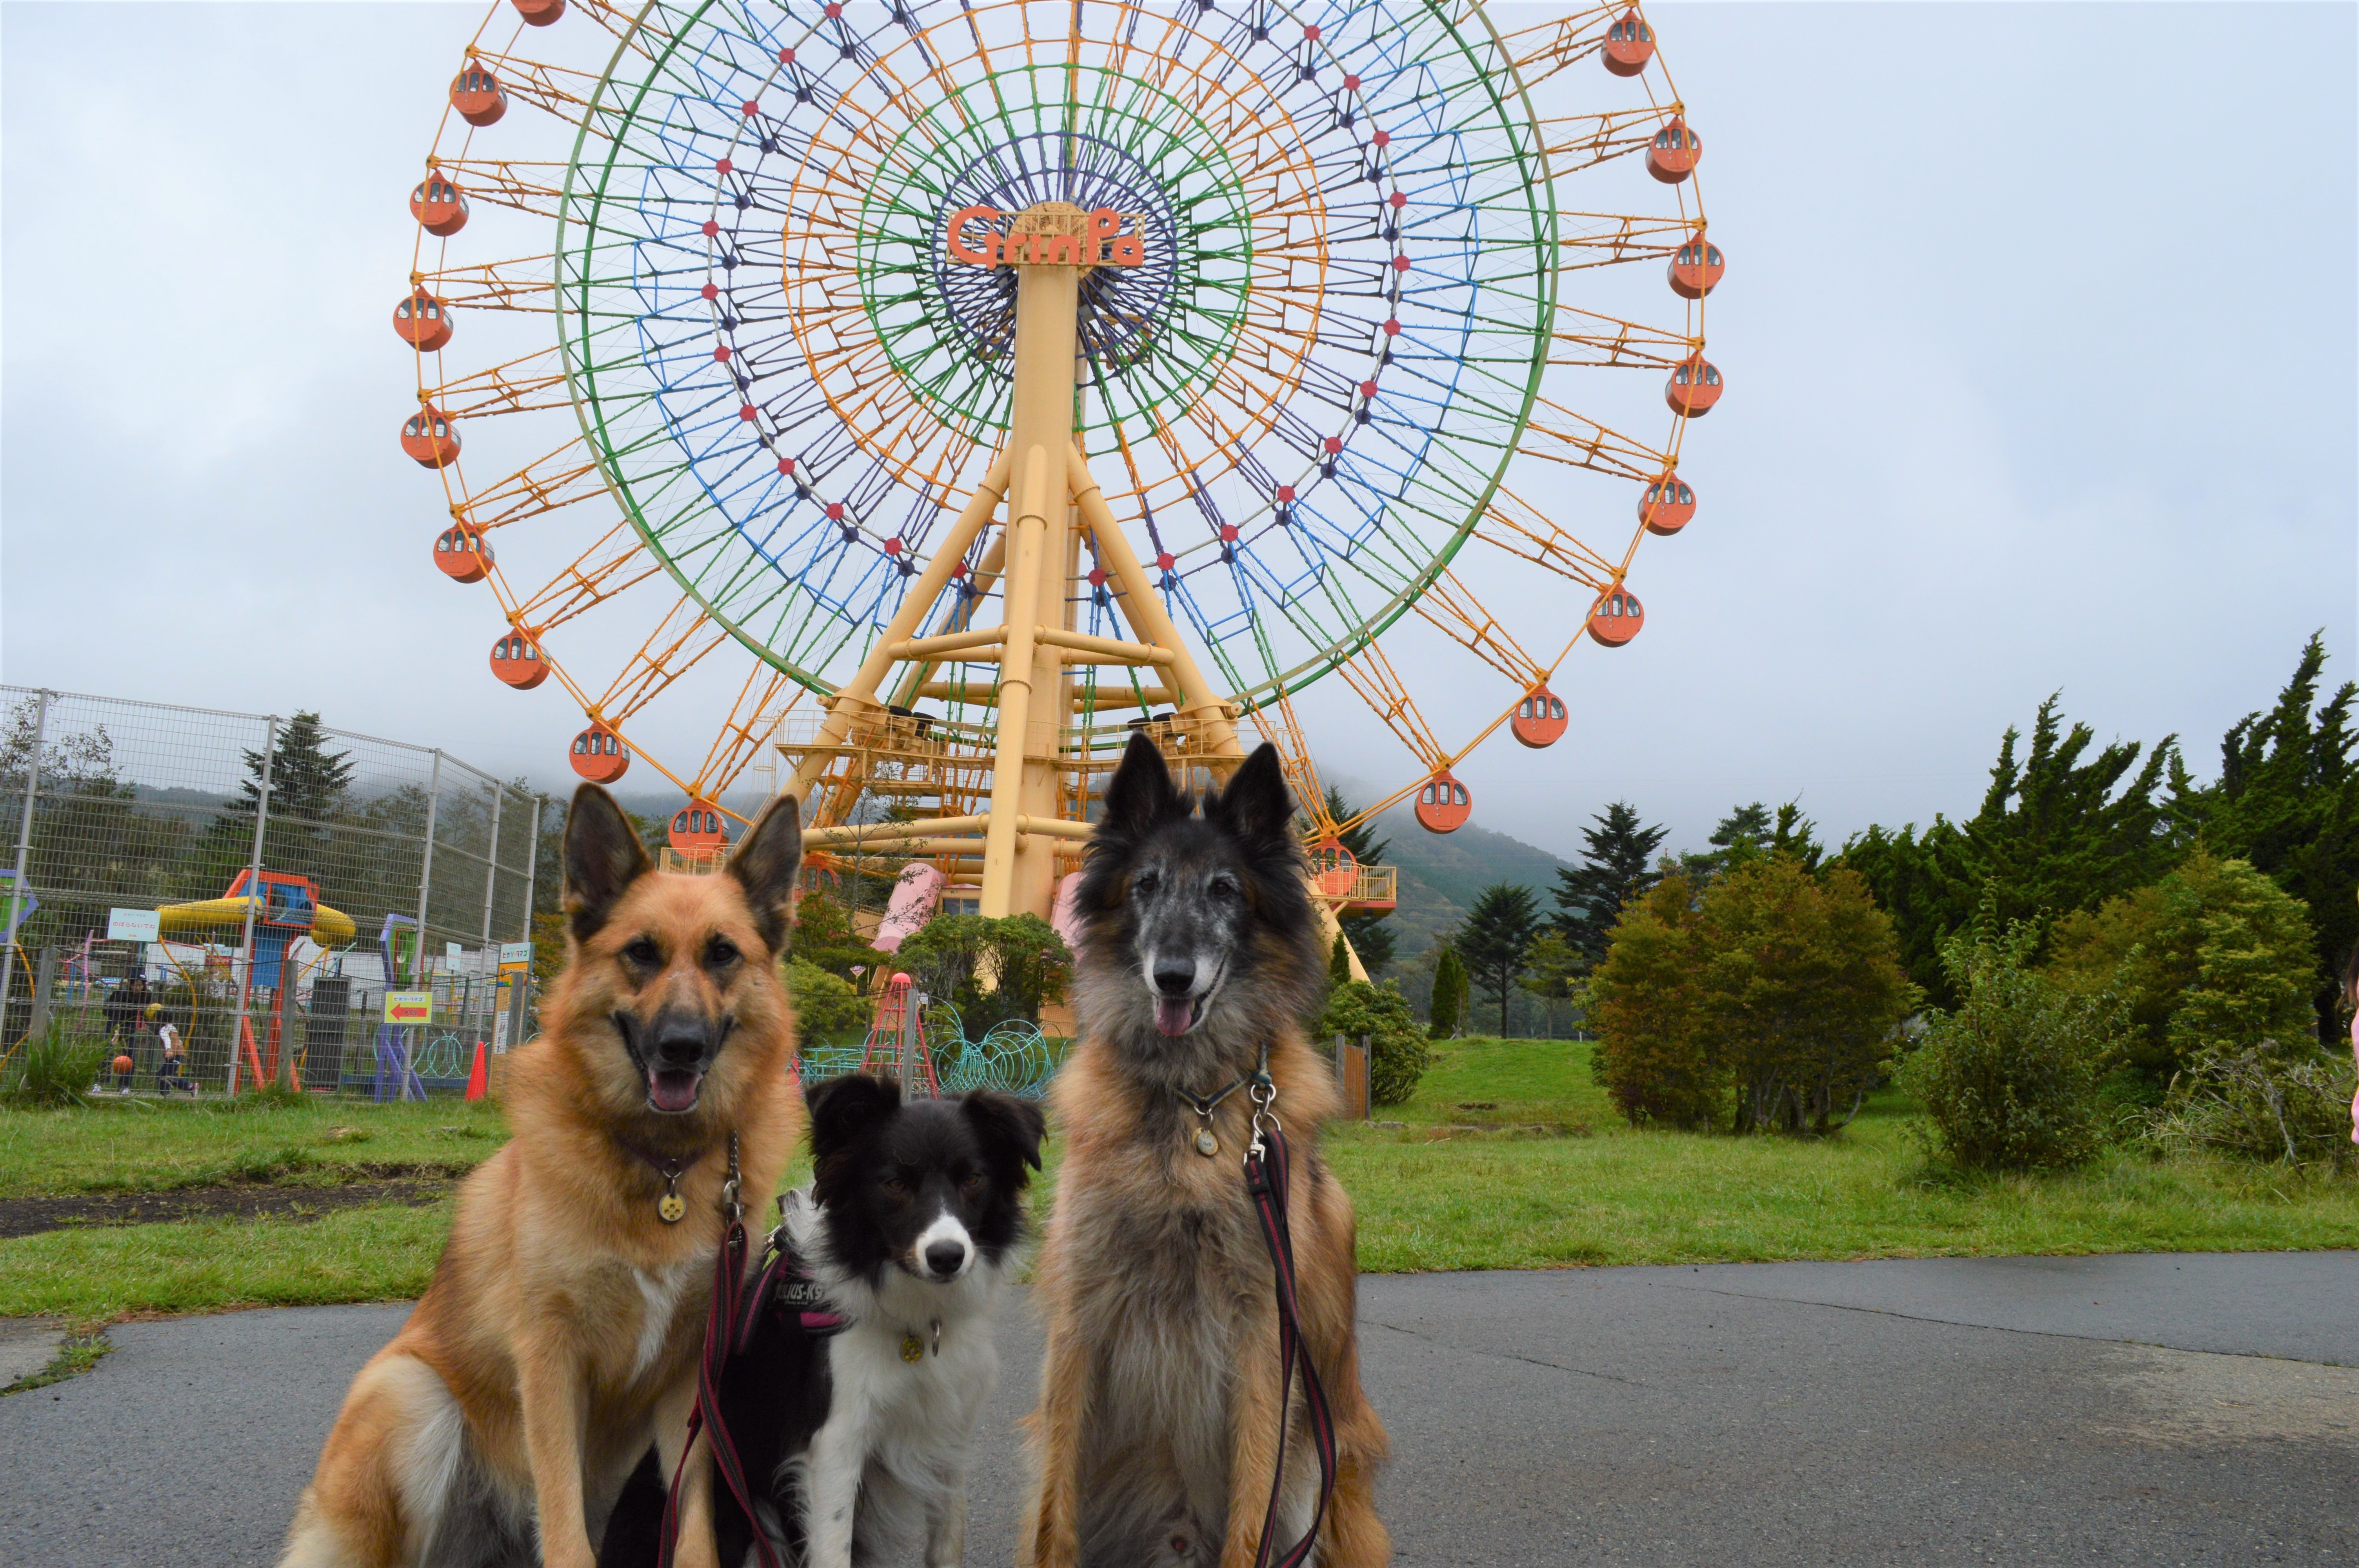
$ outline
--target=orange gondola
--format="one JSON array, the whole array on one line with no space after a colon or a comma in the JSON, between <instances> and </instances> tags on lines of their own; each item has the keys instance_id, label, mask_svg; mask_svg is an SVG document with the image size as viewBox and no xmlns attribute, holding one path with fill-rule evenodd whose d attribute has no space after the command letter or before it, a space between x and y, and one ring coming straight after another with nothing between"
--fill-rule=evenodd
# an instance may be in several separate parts
<instances>
[{"instance_id":1,"label":"orange gondola","mask_svg":"<svg viewBox=\"0 0 2359 1568\"><path fill-rule=\"evenodd\" d=\"M1716 246L1697 236L1676 249L1667 267L1668 283L1675 294L1690 300L1703 298L1718 284L1725 270L1724 257Z\"/></svg>"},{"instance_id":2,"label":"orange gondola","mask_svg":"<svg viewBox=\"0 0 2359 1568\"><path fill-rule=\"evenodd\" d=\"M523 690L535 689L546 680L549 669L535 642L521 632L513 632L495 641L491 649L490 668L496 678L514 688Z\"/></svg>"},{"instance_id":3,"label":"orange gondola","mask_svg":"<svg viewBox=\"0 0 2359 1568\"><path fill-rule=\"evenodd\" d=\"M1510 720L1511 733L1518 742L1530 749L1545 748L1562 737L1570 722L1564 702L1543 683L1533 687L1519 702Z\"/></svg>"},{"instance_id":4,"label":"orange gondola","mask_svg":"<svg viewBox=\"0 0 2359 1568\"><path fill-rule=\"evenodd\" d=\"M1674 413L1700 417L1715 405L1723 391L1722 376L1718 369L1698 355L1681 362L1665 385L1665 399Z\"/></svg>"},{"instance_id":5,"label":"orange gondola","mask_svg":"<svg viewBox=\"0 0 2359 1568\"><path fill-rule=\"evenodd\" d=\"M1417 822L1430 832L1445 835L1463 826L1471 817L1471 798L1465 785L1445 769L1433 773L1419 789L1413 809Z\"/></svg>"},{"instance_id":6,"label":"orange gondola","mask_svg":"<svg viewBox=\"0 0 2359 1568\"><path fill-rule=\"evenodd\" d=\"M548 27L561 18L566 9L566 0L512 0L515 7L525 23L534 27Z\"/></svg>"},{"instance_id":7,"label":"orange gondola","mask_svg":"<svg viewBox=\"0 0 2359 1568\"><path fill-rule=\"evenodd\" d=\"M1697 503L1693 488L1672 474L1667 474L1645 487L1637 507L1639 519L1650 533L1662 536L1673 535L1693 519Z\"/></svg>"},{"instance_id":8,"label":"orange gondola","mask_svg":"<svg viewBox=\"0 0 2359 1568\"><path fill-rule=\"evenodd\" d=\"M421 351L438 351L449 342L453 333L450 309L444 302L420 288L398 303L392 316L396 333Z\"/></svg>"},{"instance_id":9,"label":"orange gondola","mask_svg":"<svg viewBox=\"0 0 2359 1568\"><path fill-rule=\"evenodd\" d=\"M1683 117L1676 115L1654 137L1647 156L1647 169L1660 182L1677 185L1690 177L1701 157L1701 136L1684 123Z\"/></svg>"},{"instance_id":10,"label":"orange gondola","mask_svg":"<svg viewBox=\"0 0 2359 1568\"><path fill-rule=\"evenodd\" d=\"M454 424L443 414L428 404L403 424L400 438L403 452L423 466L439 469L455 461L462 447Z\"/></svg>"},{"instance_id":11,"label":"orange gondola","mask_svg":"<svg viewBox=\"0 0 2359 1568\"><path fill-rule=\"evenodd\" d=\"M505 90L495 74L479 64L471 63L452 80L450 89L450 101L454 111L472 126L483 127L495 124L504 116L508 103Z\"/></svg>"},{"instance_id":12,"label":"orange gondola","mask_svg":"<svg viewBox=\"0 0 2359 1568\"><path fill-rule=\"evenodd\" d=\"M435 543L435 560L438 568L453 579L464 585L484 581L495 556L478 530L462 523L446 529L437 535Z\"/></svg>"},{"instance_id":13,"label":"orange gondola","mask_svg":"<svg viewBox=\"0 0 2359 1568\"><path fill-rule=\"evenodd\" d=\"M570 762L578 775L592 783L609 784L620 779L628 770L631 756L615 733L602 725L593 724L574 737L570 749Z\"/></svg>"},{"instance_id":14,"label":"orange gondola","mask_svg":"<svg viewBox=\"0 0 2359 1568\"><path fill-rule=\"evenodd\" d=\"M1588 620L1588 629L1593 640L1605 647L1622 647L1636 636L1644 623L1644 609L1637 597L1617 583L1601 595L1593 606Z\"/></svg>"},{"instance_id":15,"label":"orange gondola","mask_svg":"<svg viewBox=\"0 0 2359 1568\"><path fill-rule=\"evenodd\" d=\"M1640 75L1655 52L1655 39L1650 28L1634 7L1608 28L1601 55L1606 70L1617 76L1627 77Z\"/></svg>"},{"instance_id":16,"label":"orange gondola","mask_svg":"<svg viewBox=\"0 0 2359 1568\"><path fill-rule=\"evenodd\" d=\"M408 202L415 219L430 233L446 238L463 229L470 212L467 199L456 182L437 171L415 187Z\"/></svg>"},{"instance_id":17,"label":"orange gondola","mask_svg":"<svg viewBox=\"0 0 2359 1568\"><path fill-rule=\"evenodd\" d=\"M669 841L675 851L690 860L710 860L726 848L728 841L718 806L709 799L695 798L672 816L669 830Z\"/></svg>"}]
</instances>

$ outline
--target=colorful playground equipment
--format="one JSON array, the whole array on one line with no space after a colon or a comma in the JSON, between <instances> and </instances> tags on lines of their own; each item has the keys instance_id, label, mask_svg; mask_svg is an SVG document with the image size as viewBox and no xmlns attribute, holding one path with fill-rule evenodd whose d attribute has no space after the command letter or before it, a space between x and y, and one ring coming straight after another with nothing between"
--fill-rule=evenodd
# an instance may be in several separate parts
<instances>
[{"instance_id":1,"label":"colorful playground equipment","mask_svg":"<svg viewBox=\"0 0 2359 1568\"><path fill-rule=\"evenodd\" d=\"M489 588L495 678L523 690L551 676L585 719L570 754L582 777L611 783L638 756L680 789L673 848L692 861L725 852L723 794L760 757L800 799L814 859L875 873L926 867L925 902L1051 917L1121 748L1144 734L1195 782L1223 776L1256 738L1279 747L1321 858L1314 886L1329 917L1391 903L1390 873L1333 854L1344 830L1398 802L1437 834L1464 826L1475 803L1455 767L1498 729L1537 751L1572 727L1560 669L1578 642L1630 646L1647 614L1630 581L1640 545L1692 531L1683 441L1725 389L1704 351L1706 303L1728 267L1697 192L1703 142L1642 7L1607 4L1524 24L1469 1L1378 0L1321 10L1022 0L908 0L889 7L719 7L670 0L505 0L434 84L440 125L409 203L419 224L393 325L418 373L403 448L443 483L431 554L445 579ZM1347 823L1332 821L1293 699L1330 674L1375 711L1416 759L1401 787ZM738 665L703 758L647 754L632 725L703 661ZM1483 584L1549 575L1557 600L1528 648L1482 601ZM464 472L460 426L513 420L469 452L543 453L515 473ZM547 578L511 579L488 537L511 526L540 535ZM533 351L464 319L484 310L544 312L554 330ZM1461 643L1480 667L1386 654L1397 623ZM1426 719L1419 694L1464 729L1447 743Z\"/></svg>"},{"instance_id":2,"label":"colorful playground equipment","mask_svg":"<svg viewBox=\"0 0 2359 1568\"><path fill-rule=\"evenodd\" d=\"M256 1041L250 1016L239 1013L239 1040L234 1048L230 1080L234 1090L240 1048L254 1085L267 1084L277 1076L281 1048L294 1049L286 1031L288 999L296 988L284 973L289 944L306 936L324 949L349 944L357 933L351 917L325 904L309 877L267 870L260 871L258 897L254 871L240 871L222 898L161 906L157 913L159 935L191 935L218 931L245 932L252 921L248 988L272 993L266 1041ZM295 1087L302 1087L291 1061L288 1068Z\"/></svg>"}]
</instances>

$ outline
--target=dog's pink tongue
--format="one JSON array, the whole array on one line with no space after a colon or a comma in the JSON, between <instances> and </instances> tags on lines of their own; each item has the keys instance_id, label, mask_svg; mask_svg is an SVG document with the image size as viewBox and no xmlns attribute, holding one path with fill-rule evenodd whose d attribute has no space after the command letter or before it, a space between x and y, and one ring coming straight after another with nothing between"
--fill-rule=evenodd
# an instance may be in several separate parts
<instances>
[{"instance_id":1,"label":"dog's pink tongue","mask_svg":"<svg viewBox=\"0 0 2359 1568\"><path fill-rule=\"evenodd\" d=\"M697 1098L700 1076L688 1070L659 1071L650 1077L650 1098L658 1109L669 1112L684 1111L693 1107Z\"/></svg>"},{"instance_id":2,"label":"dog's pink tongue","mask_svg":"<svg viewBox=\"0 0 2359 1568\"><path fill-rule=\"evenodd\" d=\"M1188 1032L1192 1019L1192 999L1185 996L1179 997L1158 996L1157 1000L1157 1023L1159 1031L1168 1036L1179 1036Z\"/></svg>"}]
</instances>

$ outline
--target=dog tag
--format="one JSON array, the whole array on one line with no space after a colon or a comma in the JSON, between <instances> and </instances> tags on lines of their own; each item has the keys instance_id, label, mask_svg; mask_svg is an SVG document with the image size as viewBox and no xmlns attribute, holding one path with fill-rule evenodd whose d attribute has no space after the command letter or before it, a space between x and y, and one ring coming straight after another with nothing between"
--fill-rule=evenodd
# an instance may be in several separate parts
<instances>
[{"instance_id":1,"label":"dog tag","mask_svg":"<svg viewBox=\"0 0 2359 1568\"><path fill-rule=\"evenodd\" d=\"M905 1363L918 1363L923 1356L923 1344L916 1334L906 1334L899 1346L900 1355Z\"/></svg>"},{"instance_id":2,"label":"dog tag","mask_svg":"<svg viewBox=\"0 0 2359 1568\"><path fill-rule=\"evenodd\" d=\"M684 1199L673 1193L667 1193L659 1201L658 1206L659 1217L665 1224L677 1224L684 1217L687 1208Z\"/></svg>"},{"instance_id":3,"label":"dog tag","mask_svg":"<svg viewBox=\"0 0 2359 1568\"><path fill-rule=\"evenodd\" d=\"M1195 1136L1194 1144L1197 1152L1202 1157L1211 1158L1216 1156L1221 1149L1218 1139L1209 1128L1199 1130Z\"/></svg>"}]
</instances>

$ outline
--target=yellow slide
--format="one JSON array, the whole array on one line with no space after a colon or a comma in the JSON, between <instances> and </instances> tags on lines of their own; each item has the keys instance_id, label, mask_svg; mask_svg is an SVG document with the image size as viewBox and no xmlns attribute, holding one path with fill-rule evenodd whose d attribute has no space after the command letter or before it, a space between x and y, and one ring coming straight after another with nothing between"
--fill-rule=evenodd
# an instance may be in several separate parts
<instances>
[{"instance_id":1,"label":"yellow slide","mask_svg":"<svg viewBox=\"0 0 2359 1568\"><path fill-rule=\"evenodd\" d=\"M243 927L249 908L255 901L249 896L241 896L161 906L158 911L159 934L188 933L228 927ZM314 904L310 937L325 948L351 942L357 933L352 917L323 904ZM258 920L268 912L266 906L255 912Z\"/></svg>"}]
</instances>

